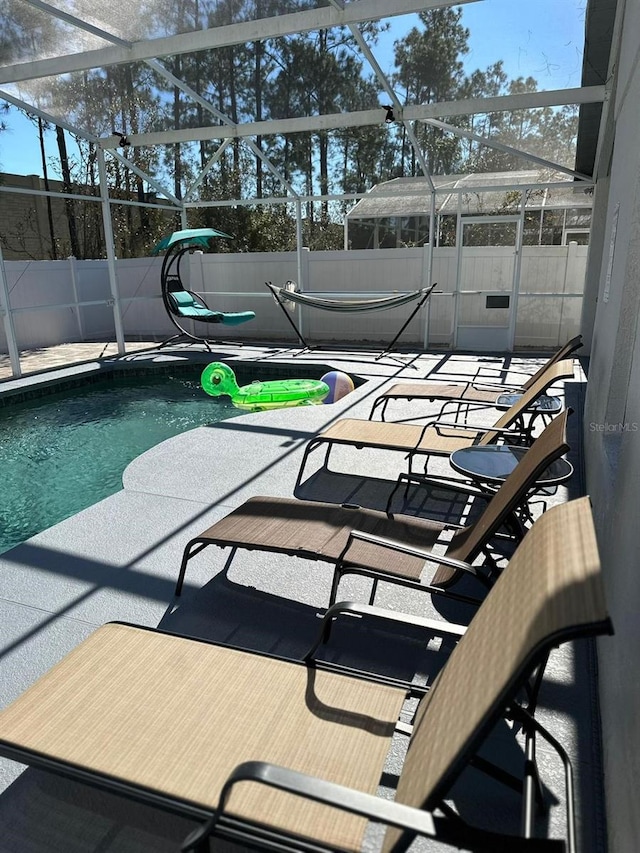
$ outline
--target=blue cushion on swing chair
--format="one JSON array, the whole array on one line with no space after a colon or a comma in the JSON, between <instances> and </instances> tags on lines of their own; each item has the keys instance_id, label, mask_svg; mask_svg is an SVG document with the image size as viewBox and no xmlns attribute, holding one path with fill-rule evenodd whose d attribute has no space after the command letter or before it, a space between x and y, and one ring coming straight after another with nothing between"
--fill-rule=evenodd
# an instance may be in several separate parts
<instances>
[{"instance_id":1,"label":"blue cushion on swing chair","mask_svg":"<svg viewBox=\"0 0 640 853\"><path fill-rule=\"evenodd\" d=\"M197 304L191 294L183 290L170 291L170 297L180 309L187 309L192 307L196 307Z\"/></svg>"},{"instance_id":2,"label":"blue cushion on swing chair","mask_svg":"<svg viewBox=\"0 0 640 853\"><path fill-rule=\"evenodd\" d=\"M184 317L194 318L203 317L201 318L212 317L221 312L213 312L205 306L198 304L192 295L183 289L169 292L169 297L177 314Z\"/></svg>"},{"instance_id":3,"label":"blue cushion on swing chair","mask_svg":"<svg viewBox=\"0 0 640 853\"><path fill-rule=\"evenodd\" d=\"M232 313L228 313L213 311L202 305L199 305L189 292L182 290L170 291L170 297L173 301L176 308L176 313L182 317L206 322L221 323L228 325L237 325L255 318L255 312L251 311Z\"/></svg>"},{"instance_id":4,"label":"blue cushion on swing chair","mask_svg":"<svg viewBox=\"0 0 640 853\"><path fill-rule=\"evenodd\" d=\"M213 322L222 322L223 313L212 311L206 308L195 305L193 307L179 308L177 312L180 317L198 320Z\"/></svg>"},{"instance_id":5,"label":"blue cushion on swing chair","mask_svg":"<svg viewBox=\"0 0 640 853\"><path fill-rule=\"evenodd\" d=\"M255 318L255 312L251 311L244 311L246 312L226 313L221 313L221 323L228 325L238 325Z\"/></svg>"}]
</instances>

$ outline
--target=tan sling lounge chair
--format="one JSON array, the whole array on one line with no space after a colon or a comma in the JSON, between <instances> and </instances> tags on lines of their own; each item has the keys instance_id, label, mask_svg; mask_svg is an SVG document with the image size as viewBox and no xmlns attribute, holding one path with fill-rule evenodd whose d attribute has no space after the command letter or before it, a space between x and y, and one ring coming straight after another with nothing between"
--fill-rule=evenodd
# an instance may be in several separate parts
<instances>
[{"instance_id":1,"label":"tan sling lounge chair","mask_svg":"<svg viewBox=\"0 0 640 853\"><path fill-rule=\"evenodd\" d=\"M381 420L385 421L385 414L390 401L398 399L432 401L441 400L450 403L481 403L489 406L498 405L498 399L503 395L523 394L537 382L555 364L566 359L582 345L582 336L578 335L570 340L562 347L519 387L491 384L477 378L472 382L435 382L422 380L417 382L398 382L393 384L375 399L370 415L370 419L379 414ZM552 402L558 399L542 395L538 403L548 409L553 409ZM501 368L500 372L512 374L520 371L509 369L505 370Z\"/></svg>"},{"instance_id":2,"label":"tan sling lounge chair","mask_svg":"<svg viewBox=\"0 0 640 853\"><path fill-rule=\"evenodd\" d=\"M308 442L298 474L295 489L299 488L310 455L320 447L325 446L324 467L328 470L329 459L333 445L346 445L402 452L408 456L407 470L411 473L414 459L421 456L450 456L454 451L474 445L484 445L494 443L501 437L510 436L512 444L528 444L532 441L531 424L525 422L528 409L546 390L549 386L563 378L573 377L573 360L564 360L553 365L491 426L478 426L474 424L435 420L423 424L405 423L390 423L351 418L343 418L336 421Z\"/></svg>"},{"instance_id":3,"label":"tan sling lounge chair","mask_svg":"<svg viewBox=\"0 0 640 853\"><path fill-rule=\"evenodd\" d=\"M404 849L416 835L432 837L465 849L492 851L564 851L564 840L531 839L536 771L533 755L538 736L548 740L571 768L566 752L515 697L552 648L569 639L610 632L588 498L552 508L532 528L458 643L418 709L394 802L376 795L392 740L405 737L393 731L408 692L377 679L330 671L330 664L286 660L120 623L103 625L0 714L0 753L12 759L64 775L202 822L183 844L182 851L207 851L209 835L223 836L254 848L296 851L360 851L368 819L388 825L382 853ZM517 720L525 732L522 771L524 837L510 837L468 825L444 801L453 783L473 758L495 724L502 718ZM569 844L576 835L569 794Z\"/></svg>"},{"instance_id":4,"label":"tan sling lounge chair","mask_svg":"<svg viewBox=\"0 0 640 853\"><path fill-rule=\"evenodd\" d=\"M189 560L210 545L286 554L336 564L329 605L335 602L341 575L356 573L374 577L374 586L370 601L374 599L377 580L381 579L439 594L454 583L465 573L473 573L486 587L491 581L477 569L466 566L484 552L492 569L490 542L509 521L518 536L523 532L513 514L525 501L537 478L551 463L567 451L566 426L570 410L566 410L551 423L536 440L490 501L476 522L456 530L446 546L446 556L430 556L433 547L452 526L441 522L358 507L274 497L253 497L187 543L184 551L175 593L180 596ZM394 541L407 548L407 553L400 553L387 544L362 541L356 532ZM426 561L436 572L430 584L421 580ZM448 592L448 596L468 601L467 597Z\"/></svg>"}]
</instances>

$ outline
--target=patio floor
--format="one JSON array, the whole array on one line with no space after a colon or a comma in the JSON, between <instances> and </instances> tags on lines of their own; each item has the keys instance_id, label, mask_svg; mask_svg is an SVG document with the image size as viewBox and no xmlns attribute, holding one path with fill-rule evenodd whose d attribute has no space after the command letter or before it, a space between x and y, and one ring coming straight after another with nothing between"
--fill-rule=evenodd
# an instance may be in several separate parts
<instances>
[{"instance_id":1,"label":"patio floor","mask_svg":"<svg viewBox=\"0 0 640 853\"><path fill-rule=\"evenodd\" d=\"M150 344L127 344L127 355L119 358L113 344L75 345L39 351L23 362L24 378L8 380L8 359L0 356L0 392L29 387L41 378L29 369L47 370L45 378L103 369L114 358L133 366L193 360L289 364L292 368L313 364L359 376L364 384L334 405L251 414L188 432L154 447L127 466L121 491L0 555L1 675L2 703L8 703L103 622L123 620L299 659L316 636L319 612L326 607L332 574L329 565L256 553L239 554L229 568L221 551L212 548L191 560L183 596L176 600L173 590L185 542L252 495L292 496L306 441L338 417L367 417L377 391L392 378L415 379L436 371L439 377L450 371L473 377L481 365L503 362L490 354L466 358L446 353L406 353L398 361L361 352L318 351L293 358L294 350L226 346L212 355L193 348L152 350ZM192 827L191 822L7 761L0 762L0 853L59 851L66 853L168 853L176 850ZM540 698L540 719L569 750L575 763L580 852L605 853L594 643L582 642L553 652ZM380 670L424 678L427 664L425 645L416 636L400 637L382 629L349 628L335 633L331 646L332 658L366 667L373 659ZM299 497L374 504L380 501L384 485L398 472L398 459L380 461L368 451L358 451L359 467L338 453L333 461L350 474L311 473L295 493ZM452 799L468 820L505 831L518 832L518 798L476 771L467 770L453 789ZM564 385L565 401L577 411L570 422L571 460L576 470L572 480L547 499L547 505L583 494L580 422L586 379L576 359L575 380ZM470 616L453 602L434 604L422 593L382 584L376 603L398 610L461 622ZM555 755L541 745L538 754L551 808L547 818L552 836L564 833L562 768ZM519 758L520 743L506 728L495 731L487 748L509 765ZM339 599L368 600L366 581L356 577L344 580ZM545 356L515 355L509 363L535 371ZM380 834L372 831L366 851L378 850ZM453 473L445 460L430 469L430 473ZM425 841L418 849L437 851L451 848ZM481 415L491 424L495 410ZM224 850L232 846L216 842L213 849ZM410 416L410 406L398 414Z\"/></svg>"}]
</instances>

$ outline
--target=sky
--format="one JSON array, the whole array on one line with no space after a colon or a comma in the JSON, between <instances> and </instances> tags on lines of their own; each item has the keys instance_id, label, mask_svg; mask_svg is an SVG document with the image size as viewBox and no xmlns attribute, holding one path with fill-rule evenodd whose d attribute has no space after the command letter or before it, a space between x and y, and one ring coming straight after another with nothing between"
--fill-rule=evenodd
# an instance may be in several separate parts
<instances>
[{"instance_id":1,"label":"sky","mask_svg":"<svg viewBox=\"0 0 640 853\"><path fill-rule=\"evenodd\" d=\"M482 0L463 6L462 24L470 30L469 53L463 58L467 73L477 69L483 70L502 58L508 78L533 76L538 82L540 89L560 89L580 86L586 0ZM39 145L36 132L32 124L16 110L11 110L5 121L9 129L0 135L0 170L18 174L42 174ZM418 21L417 16L402 16L391 20L390 31L382 35L373 52L383 71L390 72L393 65L393 42L404 35ZM53 141L50 137L48 146L53 152Z\"/></svg>"},{"instance_id":2,"label":"sky","mask_svg":"<svg viewBox=\"0 0 640 853\"><path fill-rule=\"evenodd\" d=\"M532 76L537 80L541 89L556 89L580 86L584 36L586 0L482 0L462 7L462 24L470 30L469 52L463 59L467 73L477 69L483 70L502 58L508 78ZM416 15L394 18L390 33L384 36L375 52L384 71L391 71L393 60L393 41L406 32L418 20Z\"/></svg>"}]
</instances>

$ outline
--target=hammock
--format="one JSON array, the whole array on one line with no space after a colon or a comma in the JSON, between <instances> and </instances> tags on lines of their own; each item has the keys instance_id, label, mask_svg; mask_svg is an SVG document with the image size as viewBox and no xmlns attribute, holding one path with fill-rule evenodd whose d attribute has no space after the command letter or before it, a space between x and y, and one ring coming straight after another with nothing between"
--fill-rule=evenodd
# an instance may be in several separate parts
<instances>
[{"instance_id":1,"label":"hammock","mask_svg":"<svg viewBox=\"0 0 640 853\"><path fill-rule=\"evenodd\" d=\"M323 310L345 313L360 313L389 310L418 300L416 305L393 339L376 358L376 360L384 356L393 357L388 355L405 329L436 287L436 283L414 291L397 292L389 296L369 298L357 298L335 299L320 294L304 293L296 290L295 282L289 281L282 287L278 287L269 282L265 282L288 322L293 328L305 350L310 350L310 347L286 309L294 309L295 304ZM289 303L286 307L285 302Z\"/></svg>"},{"instance_id":2,"label":"hammock","mask_svg":"<svg viewBox=\"0 0 640 853\"><path fill-rule=\"evenodd\" d=\"M283 298L292 302L323 310L345 313L361 313L387 310L401 306L421 298L426 299L430 294L436 285L413 291L395 293L389 296L364 299L332 299L318 294L306 293L291 289L293 282L289 282L283 287L277 287L268 282L266 284L277 299Z\"/></svg>"}]
</instances>

